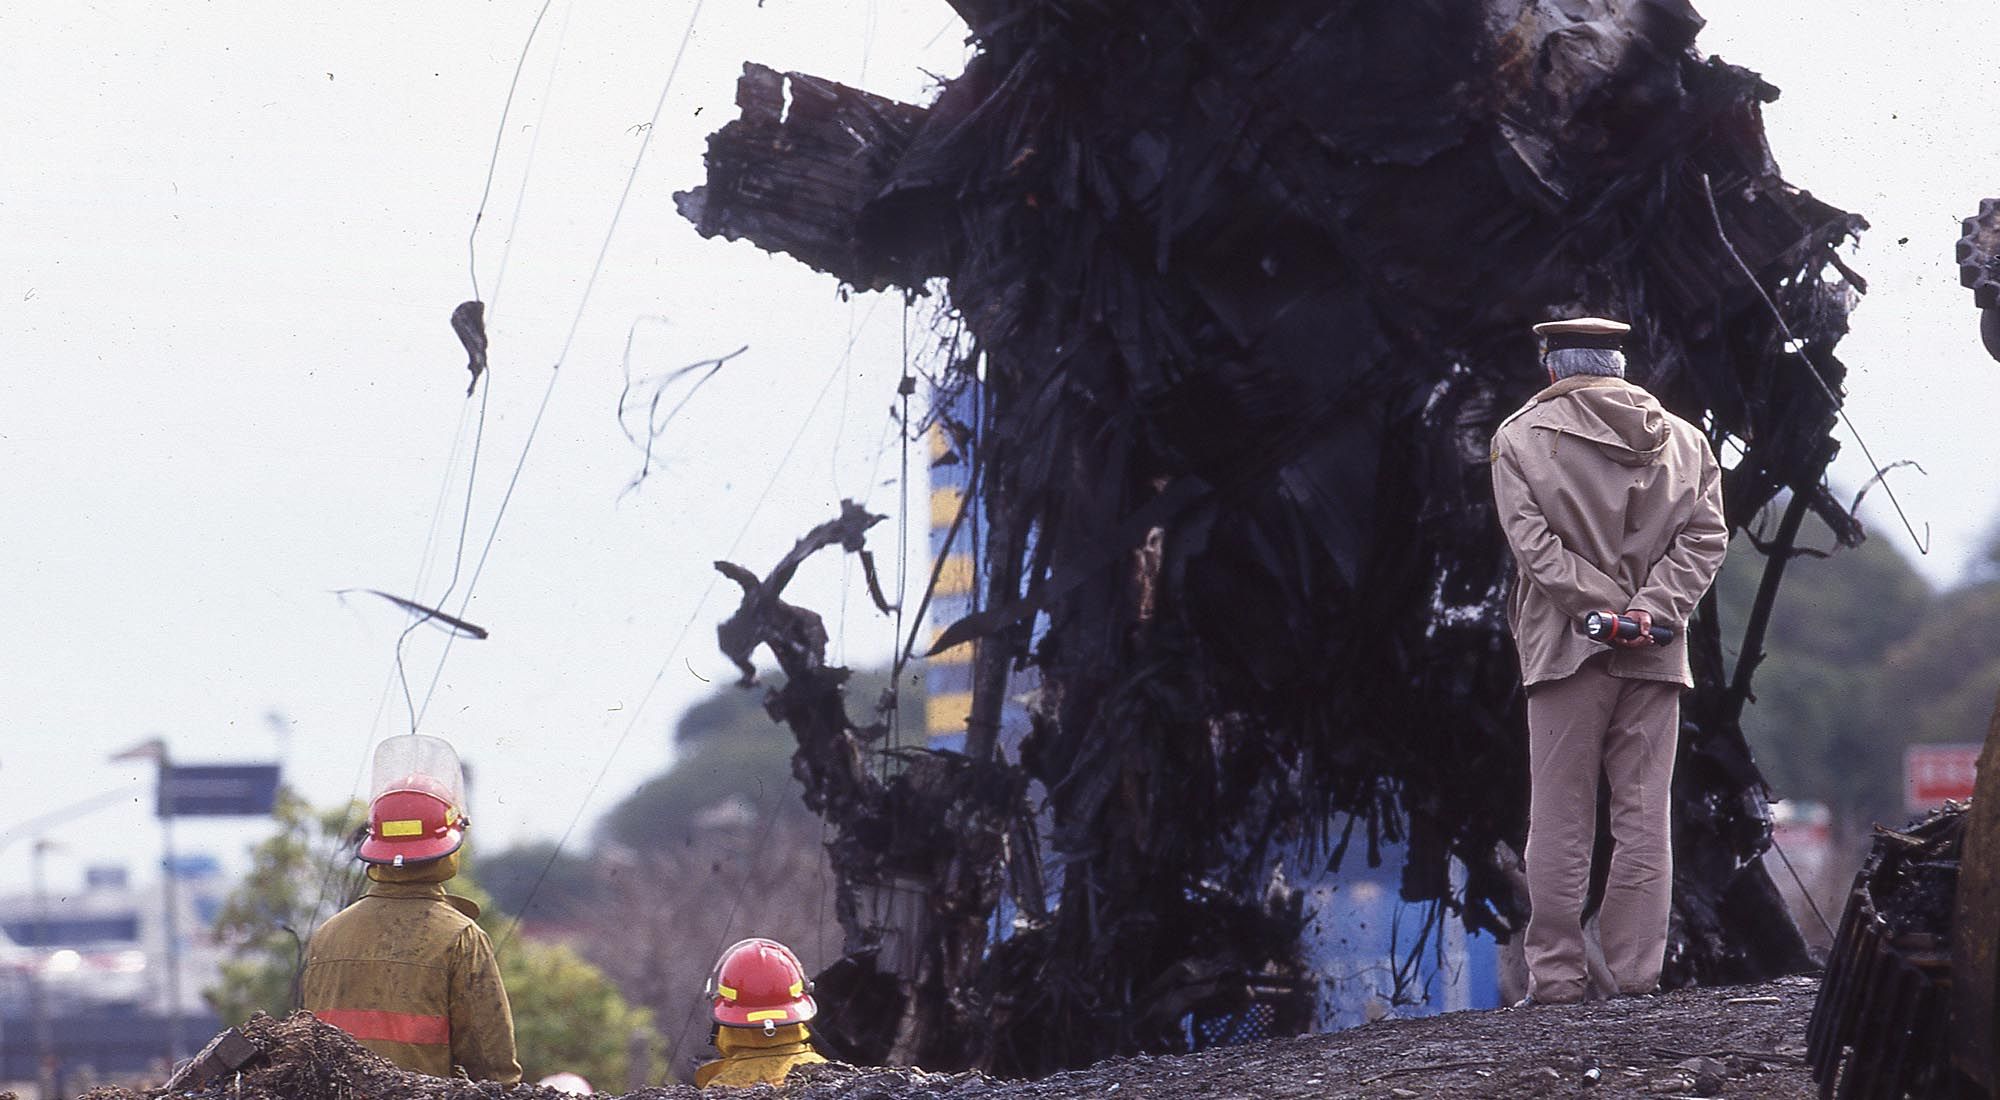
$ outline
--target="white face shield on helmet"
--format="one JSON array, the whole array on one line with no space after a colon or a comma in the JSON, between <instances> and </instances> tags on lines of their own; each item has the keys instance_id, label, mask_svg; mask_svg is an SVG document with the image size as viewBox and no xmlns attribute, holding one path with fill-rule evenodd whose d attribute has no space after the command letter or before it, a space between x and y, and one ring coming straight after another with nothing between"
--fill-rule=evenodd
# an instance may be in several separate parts
<instances>
[{"instance_id":1,"label":"white face shield on helmet","mask_svg":"<svg viewBox=\"0 0 2000 1100\"><path fill-rule=\"evenodd\" d=\"M464 810L464 785L462 764L453 746L443 738L422 734L411 734L387 738L379 743L374 753L369 794L371 801L390 791L413 790L443 798L453 809Z\"/></svg>"}]
</instances>

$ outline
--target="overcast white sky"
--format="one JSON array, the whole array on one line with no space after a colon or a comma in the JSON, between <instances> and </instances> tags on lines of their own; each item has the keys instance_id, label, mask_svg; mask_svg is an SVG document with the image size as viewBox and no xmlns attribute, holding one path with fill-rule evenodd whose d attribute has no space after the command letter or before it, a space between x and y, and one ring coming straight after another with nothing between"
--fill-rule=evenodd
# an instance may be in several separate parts
<instances>
[{"instance_id":1,"label":"overcast white sky","mask_svg":"<svg viewBox=\"0 0 2000 1100\"><path fill-rule=\"evenodd\" d=\"M471 292L464 249L499 114L536 0L289 5L125 2L0 8L0 576L7 578L0 672L0 828L122 784L137 800L60 829L50 878L64 889L88 862L150 863L158 845L146 769L104 762L118 748L159 732L185 761L285 758L292 780L321 804L345 799L374 739L408 728L390 662L402 615L374 598L331 595L353 585L436 599L451 558L424 552L442 489L454 523L467 464L463 357L446 319ZM726 553L760 571L845 494L894 511L897 456L886 413L901 362L901 301L838 296L831 280L747 245L702 241L674 211L669 194L699 182L704 136L733 116L733 83L744 59L812 72L908 100L962 66L962 26L938 0L707 0L470 611L493 637L455 645L424 728L454 738L476 769L476 830L487 850L585 822L667 762L664 729L730 671L713 646L713 625L735 601L707 564ZM1787 177L1875 223L1854 261L1874 284L1841 351L1853 369L1850 409L1882 459L1917 458L1931 476L1897 479L1907 505L1935 531L1928 576L1953 579L1991 520L2000 370L1978 347L1976 318L1949 258L1958 220L2000 189L2000 78L1977 48L1989 5L1969 0L1902 3L1710 0L1702 47L1762 71L1787 94L1766 116ZM521 78L479 247L494 363L467 567L472 566L578 303L692 5L555 1ZM691 404L657 450L654 477L622 494L641 461L614 419L626 335L638 321L632 369L647 375L750 344ZM828 556L801 575L799 602L847 614L836 650L857 665L885 659L891 641L852 573ZM256 825L188 821L180 845L236 860ZM427 630L413 639L412 679L421 694L443 639ZM0 889L25 879L28 849L0 849Z\"/></svg>"}]
</instances>

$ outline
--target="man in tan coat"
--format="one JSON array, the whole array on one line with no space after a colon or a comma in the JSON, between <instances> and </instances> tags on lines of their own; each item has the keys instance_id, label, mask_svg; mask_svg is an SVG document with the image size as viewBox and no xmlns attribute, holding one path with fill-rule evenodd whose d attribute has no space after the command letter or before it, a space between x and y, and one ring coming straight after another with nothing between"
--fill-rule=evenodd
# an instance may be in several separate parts
<instances>
[{"instance_id":1,"label":"man in tan coat","mask_svg":"<svg viewBox=\"0 0 2000 1100\"><path fill-rule=\"evenodd\" d=\"M402 1068L448 1079L457 1065L472 1079L511 1084L520 1081L511 1011L490 940L476 922L477 904L446 893L442 884L456 875L466 821L462 812L462 774L449 744L422 734L386 739L377 750L375 795L371 800L369 834L359 849L371 880L364 896L329 919L311 937L302 983L303 1006Z\"/></svg>"},{"instance_id":2,"label":"man in tan coat","mask_svg":"<svg viewBox=\"0 0 2000 1100\"><path fill-rule=\"evenodd\" d=\"M1598 923L1603 955L1620 994L1656 989L1662 967L1671 901L1670 790L1676 750L1680 691L1693 685L1684 639L1684 625L1722 563L1728 539L1721 506L1720 468L1706 440L1694 426L1665 411L1647 391L1625 380L1620 345L1629 325L1589 318L1539 325L1552 384L1502 423L1492 442L1492 473L1498 516L1519 571L1508 610L1528 696L1531 797L1526 862L1531 908L1524 946L1532 1002L1567 1003L1583 999L1587 983L1581 918L1593 848L1600 771L1608 781L1614 850ZM1606 647L1586 636L1583 623L1590 612L1620 613L1641 624L1640 636ZM1669 625L1676 637L1659 646L1648 631Z\"/></svg>"}]
</instances>

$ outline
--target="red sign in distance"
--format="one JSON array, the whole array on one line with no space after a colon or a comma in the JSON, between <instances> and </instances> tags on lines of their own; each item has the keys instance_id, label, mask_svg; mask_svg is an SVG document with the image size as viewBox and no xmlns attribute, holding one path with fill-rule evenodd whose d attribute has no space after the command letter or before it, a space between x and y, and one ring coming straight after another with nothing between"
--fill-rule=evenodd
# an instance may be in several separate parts
<instances>
[{"instance_id":1,"label":"red sign in distance","mask_svg":"<svg viewBox=\"0 0 2000 1100\"><path fill-rule=\"evenodd\" d=\"M1975 743L1913 745L1906 747L1904 758L1906 809L1913 813L1934 809L1947 799L1962 801L1971 799L1976 781L1977 765L1982 745Z\"/></svg>"}]
</instances>

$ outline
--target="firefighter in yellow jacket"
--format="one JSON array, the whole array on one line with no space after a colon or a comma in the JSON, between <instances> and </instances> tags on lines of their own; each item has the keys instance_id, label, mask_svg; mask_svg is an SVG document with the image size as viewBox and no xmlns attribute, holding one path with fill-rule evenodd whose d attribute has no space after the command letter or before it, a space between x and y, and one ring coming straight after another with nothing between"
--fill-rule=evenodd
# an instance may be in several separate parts
<instances>
[{"instance_id":1,"label":"firefighter in yellow jacket","mask_svg":"<svg viewBox=\"0 0 2000 1100\"><path fill-rule=\"evenodd\" d=\"M370 880L365 895L322 925L312 936L303 977L303 1006L403 1069L450 1078L456 1065L473 1079L512 1084L521 1080L510 1007L489 938L476 923L477 904L446 893L442 884L455 876L467 821L463 815L462 771L451 745L438 738L415 734L385 739L375 755L369 831L359 850Z\"/></svg>"},{"instance_id":2,"label":"firefighter in yellow jacket","mask_svg":"<svg viewBox=\"0 0 2000 1100\"><path fill-rule=\"evenodd\" d=\"M802 965L792 950L770 939L748 938L723 951L705 987L715 1025L714 1044L721 1057L697 1068L695 1084L740 1087L762 1083L775 1085L783 1081L793 1067L827 1061L812 1046L806 1024L817 1012Z\"/></svg>"}]
</instances>

